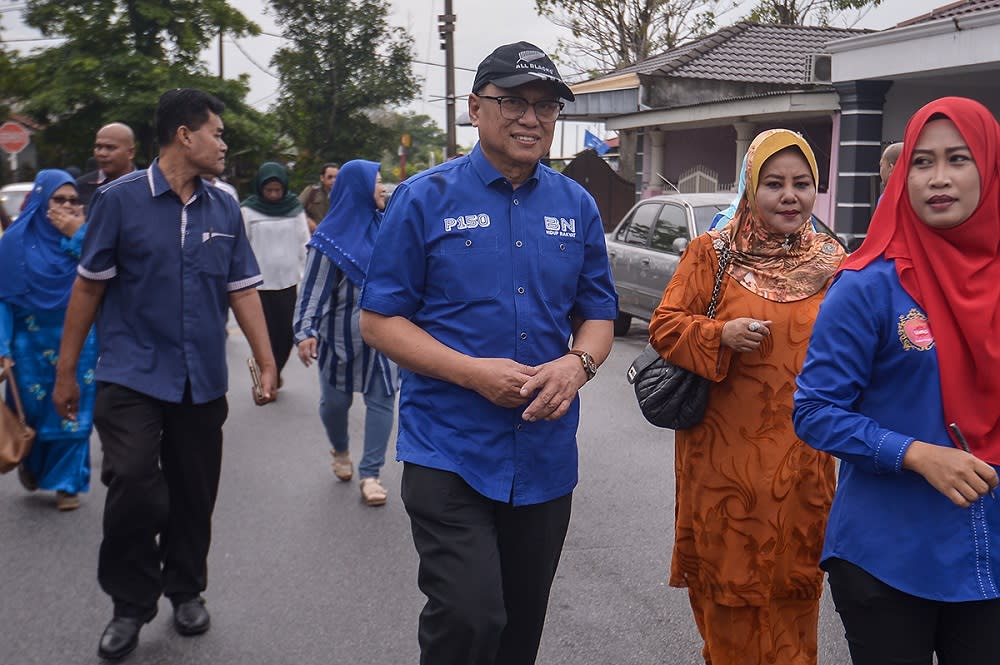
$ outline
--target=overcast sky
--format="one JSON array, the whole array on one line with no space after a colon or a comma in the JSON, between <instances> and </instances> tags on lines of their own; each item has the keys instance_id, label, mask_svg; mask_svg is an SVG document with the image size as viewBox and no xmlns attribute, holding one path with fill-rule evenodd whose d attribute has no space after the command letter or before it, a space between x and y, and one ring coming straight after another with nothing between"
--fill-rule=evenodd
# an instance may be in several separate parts
<instances>
[{"instance_id":1,"label":"overcast sky","mask_svg":"<svg viewBox=\"0 0 1000 665\"><path fill-rule=\"evenodd\" d=\"M456 91L460 97L457 109L460 114L464 109L462 95L470 91L477 64L498 45L523 40L531 42L550 52L564 31L535 14L534 0L453 0L453 10L457 18L455 38L456 50ZM229 0L231 4L260 26L265 34L252 38L236 40L225 39L222 68L226 77L248 72L251 83L249 100L257 109L266 110L276 97L276 79L271 75L270 56L281 43L280 31L266 10L267 0ZM414 37L415 61L444 64L444 52L438 47L437 16L443 12L444 0L393 0L391 18L394 24L407 28ZM883 0L881 6L871 9L854 28L883 29L946 4L951 0ZM423 88L407 109L431 116L444 128L445 105L440 99L445 91L444 68L430 64L417 64L414 71L423 81ZM0 10L4 10L1 38L21 48L39 46L45 43L13 41L38 36L20 25L18 7L23 7L23 0L0 0ZM472 128L458 128L458 143L468 146L476 140ZM218 71L218 49L216 44L204 54L212 72ZM576 127L565 143L579 144L582 128ZM574 145L566 145L566 151L572 153L580 148ZM738 16L731 16L729 22L737 20ZM553 151L559 148L558 139Z\"/></svg>"}]
</instances>

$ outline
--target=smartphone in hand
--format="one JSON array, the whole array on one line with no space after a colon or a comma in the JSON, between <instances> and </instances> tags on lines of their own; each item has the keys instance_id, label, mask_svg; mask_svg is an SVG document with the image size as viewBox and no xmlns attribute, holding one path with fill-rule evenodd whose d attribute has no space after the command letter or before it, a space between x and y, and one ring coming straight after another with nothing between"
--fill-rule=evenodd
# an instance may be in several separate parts
<instances>
[{"instance_id":1,"label":"smartphone in hand","mask_svg":"<svg viewBox=\"0 0 1000 665\"><path fill-rule=\"evenodd\" d=\"M247 362L251 376L253 387L255 397L259 400L263 399L264 396L259 366L253 357L248 357Z\"/></svg>"}]
</instances>

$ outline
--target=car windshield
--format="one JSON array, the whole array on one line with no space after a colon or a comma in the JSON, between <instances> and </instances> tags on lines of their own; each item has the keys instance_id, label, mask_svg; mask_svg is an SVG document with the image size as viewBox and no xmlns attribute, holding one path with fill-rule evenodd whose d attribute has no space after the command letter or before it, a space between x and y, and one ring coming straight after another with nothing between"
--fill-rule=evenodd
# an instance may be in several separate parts
<instances>
[{"instance_id":1,"label":"car windshield","mask_svg":"<svg viewBox=\"0 0 1000 665\"><path fill-rule=\"evenodd\" d=\"M727 205L721 204L710 204L712 205L698 206L693 207L693 210L697 234L702 234L708 230L715 215L722 210L726 209Z\"/></svg>"}]
</instances>

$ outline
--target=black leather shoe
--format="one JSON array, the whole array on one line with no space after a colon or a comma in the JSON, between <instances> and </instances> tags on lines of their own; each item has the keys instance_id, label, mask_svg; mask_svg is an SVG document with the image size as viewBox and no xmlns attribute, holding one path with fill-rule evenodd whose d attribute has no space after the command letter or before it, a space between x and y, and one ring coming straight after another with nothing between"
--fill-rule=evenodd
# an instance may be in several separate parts
<instances>
[{"instance_id":1,"label":"black leather shoe","mask_svg":"<svg viewBox=\"0 0 1000 665\"><path fill-rule=\"evenodd\" d=\"M205 607L203 598L199 597L179 603L174 608L174 625L179 634L187 636L199 635L207 631L210 626L210 615Z\"/></svg>"},{"instance_id":2,"label":"black leather shoe","mask_svg":"<svg viewBox=\"0 0 1000 665\"><path fill-rule=\"evenodd\" d=\"M109 660L119 660L136 649L141 628L144 622L138 618L116 616L109 623L102 634L99 645L98 654L101 658Z\"/></svg>"}]
</instances>

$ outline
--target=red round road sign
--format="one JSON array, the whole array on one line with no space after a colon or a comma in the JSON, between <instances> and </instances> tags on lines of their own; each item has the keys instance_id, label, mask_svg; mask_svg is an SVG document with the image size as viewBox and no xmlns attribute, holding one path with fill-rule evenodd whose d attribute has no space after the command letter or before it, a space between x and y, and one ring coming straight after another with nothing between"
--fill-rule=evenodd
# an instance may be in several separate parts
<instances>
[{"instance_id":1,"label":"red round road sign","mask_svg":"<svg viewBox=\"0 0 1000 665\"><path fill-rule=\"evenodd\" d=\"M27 129L19 123L11 121L7 121L0 125L0 148L10 154L16 154L22 151L30 142L30 135Z\"/></svg>"}]
</instances>

